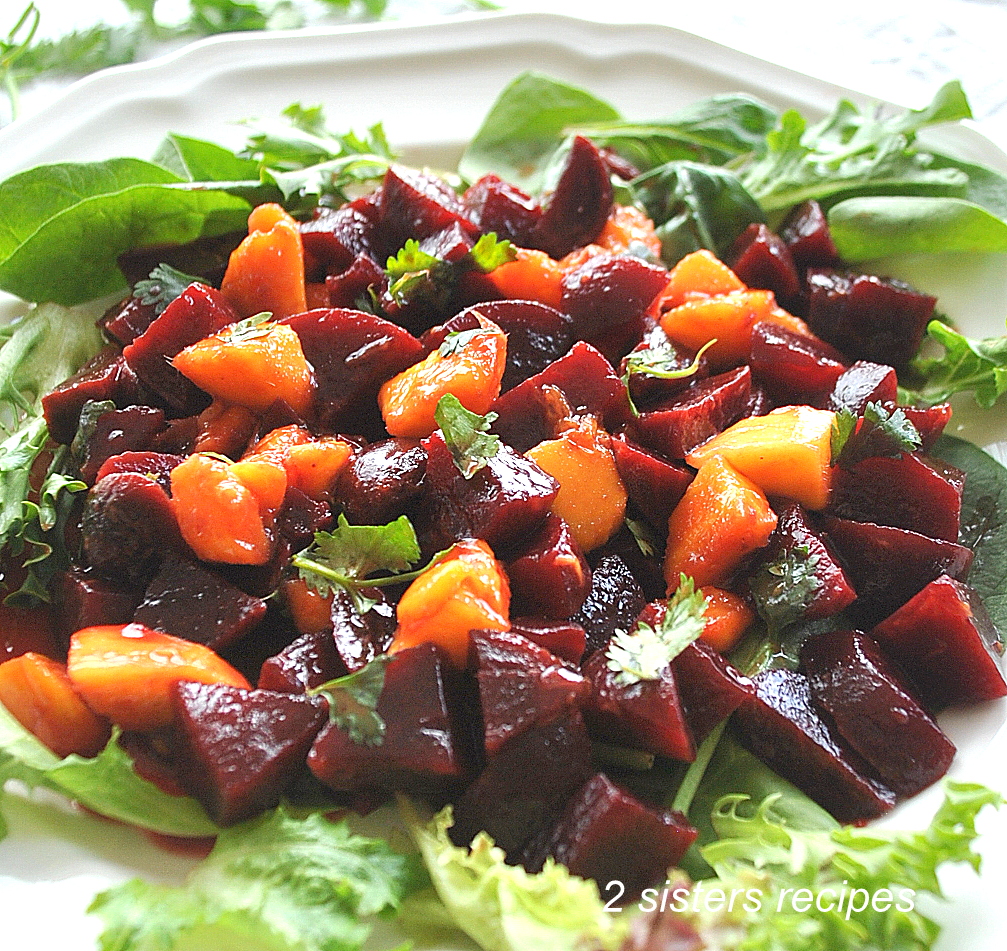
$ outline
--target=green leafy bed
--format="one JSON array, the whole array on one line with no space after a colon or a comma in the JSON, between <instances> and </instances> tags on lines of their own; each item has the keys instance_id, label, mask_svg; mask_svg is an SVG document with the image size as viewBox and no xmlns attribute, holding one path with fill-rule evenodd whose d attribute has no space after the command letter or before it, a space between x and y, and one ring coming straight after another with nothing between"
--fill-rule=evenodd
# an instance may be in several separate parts
<instances>
[{"instance_id":1,"label":"green leafy bed","mask_svg":"<svg viewBox=\"0 0 1007 951\"><path fill-rule=\"evenodd\" d=\"M217 835L215 848L178 888L132 881L98 895L91 908L104 922L102 951L165 951L187 948L347 951L362 947L375 920L392 917L400 934L420 944L474 941L489 951L620 947L635 912L615 912L596 887L551 864L537 876L511 866L483 834L466 850L449 842L450 810L428 817L407 800L385 815L386 841L315 809L287 805L236 827L218 831L195 801L165 793L139 776L115 737L95 759L56 758L0 707L0 797L38 788L64 795L99 814L177 837ZM846 101L817 124L741 95L714 96L657 123L631 123L586 91L528 73L504 90L459 165L463 181L491 171L535 191L549 189L571 132L582 131L632 161L643 174L621 187L620 200L640 202L657 223L668 263L701 246L721 253L751 221L776 222L794 203L813 196L824 205L841 253L850 261L902 252L1007 251L1007 182L1001 174L920 147L915 134L927 125L969 117L961 87L950 82L924 110L865 114ZM73 495L80 491L72 448L52 458L34 495L28 477L47 444L40 397L99 349L94 298L126 290L116 257L136 245L182 242L242 229L252 203L278 200L296 214L380 177L393 157L379 126L363 137L328 133L320 110L294 106L284 124L253 130L246 151L236 155L214 144L171 134L152 161L125 158L33 168L0 184L0 288L40 304L3 332L0 380L8 434L0 444L0 541L30 568L20 599L46 599L48 580L67 558L58 542ZM975 816L1002 796L979 786L949 782L929 829L904 833L839 827L827 813L737 745L723 727L706 741L684 774L660 761L650 770L672 806L686 811L702 833L684 866L702 886L744 896L731 908L709 908L681 872L666 885L683 928L724 949L928 948L938 932L915 900L922 893L941 894L936 870L946 862L965 862L977 868ZM969 473L962 520L976 555L971 579L1000 629L1007 631L1007 529L1001 521L1007 472L973 445L946 436L935 451ZM317 586L342 587L364 608L371 570L410 571L420 556L410 527L393 524L386 535L365 535L344 520L301 555L297 566ZM1007 387L1007 341L971 341L937 321L929 332L944 354L918 360L908 397L940 399L965 390L989 408ZM459 461L474 472L493 449L485 420L446 404L438 421ZM668 655L690 636L690 591L683 587L679 612L650 632L648 655L620 655L628 671ZM405 294L454 277L442 263L407 248L387 266ZM324 688L339 716L367 706L375 682L345 678ZM799 910L777 900L784 889L844 895L844 904L817 902ZM465 267L489 268L509 254L504 244L486 244ZM890 890L893 901L853 908L856 891ZM660 890L640 901L640 914L658 904Z\"/></svg>"}]
</instances>

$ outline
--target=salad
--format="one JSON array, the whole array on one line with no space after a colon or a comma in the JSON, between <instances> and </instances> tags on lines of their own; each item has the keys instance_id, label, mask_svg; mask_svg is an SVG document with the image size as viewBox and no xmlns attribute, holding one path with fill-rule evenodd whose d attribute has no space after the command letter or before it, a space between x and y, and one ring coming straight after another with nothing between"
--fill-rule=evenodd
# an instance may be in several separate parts
<instances>
[{"instance_id":1,"label":"salad","mask_svg":"<svg viewBox=\"0 0 1007 951\"><path fill-rule=\"evenodd\" d=\"M70 642L68 700L82 695L91 744L5 717L2 776L64 792L95 811L174 836L219 835L214 851L181 891L134 883L96 898L107 947L171 946L196 934L268 935L263 946L356 947L367 934L362 917L396 910L407 934L434 920L461 929L484 947L630 945L620 902L641 911L637 928L677 928L752 946L802 946L809 926L833 940L926 946L935 932L913 903L942 861L970 859L976 812L999 795L956 783L928 833L890 837L836 826L871 818L942 775L951 753L926 708L1002 696L1004 678L983 643L996 646L999 600L987 596L988 626L963 583L997 594L997 525L977 520L1003 472L966 443L935 441L949 414L940 401L964 388L991 405L1003 386L996 342L974 343L930 317L934 301L898 283L854 276L838 264L905 250L1001 249L998 176L915 147L917 129L968 115L953 83L925 110L881 119L844 105L814 128L745 97L716 97L657 126L629 125L587 92L528 74L505 90L462 160L458 193L442 179L395 165L382 134L331 136L317 110L290 109L291 128L253 135L246 155L172 135L153 164L130 160L15 176L0 193L36 215L0 264L3 286L43 304L12 329L6 348L19 424L5 444L5 539L22 572L13 595L20 602L56 601ZM925 590L947 617L970 607L960 642L971 678L938 677L897 653L924 698L904 716L921 751L935 754L918 775L877 762L855 723L841 736L871 763L863 772L842 751L815 763L826 779L767 745L785 704L814 685L801 736L862 715L828 699L851 691L839 677L856 658L872 691L904 691L907 682L854 626L899 649L900 612ZM310 744L313 783L263 785L219 766L255 752L231 740L254 719L291 726L268 739L296 762ZM848 286L897 300L903 320L880 351L851 333L824 341L827 313ZM377 787L409 793L399 806L416 848L403 852L321 817L337 803L362 808ZM421 764L403 758L401 708L458 691L447 707L410 712L421 722L476 720L484 755L454 723ZM857 549L884 551L893 532L934 543L898 556L923 565L916 590L894 590L881 554L853 566ZM745 908L699 905L701 887L663 874L671 863L745 896ZM843 894L817 915L773 904L784 883ZM115 294L101 329L117 343L81 374L73 371L103 345L85 301ZM684 705L666 700L688 665L718 679ZM55 262L82 221L94 222L70 281ZM172 795L134 771L168 759L188 796ZM921 501L879 500L878 484L907 481L919 461ZM545 825L507 815L520 786L531 785ZM632 693L664 691L660 717L626 718ZM818 285L794 286L784 260L803 255ZM52 197L52 175L76 175L74 201ZM945 349L944 357L915 357L924 329ZM8 705L27 694L8 668ZM428 820L418 802L455 803ZM702 548L718 518L724 525L712 550ZM565 780L570 800L549 799ZM164 654L177 671L162 683Z\"/></svg>"}]
</instances>

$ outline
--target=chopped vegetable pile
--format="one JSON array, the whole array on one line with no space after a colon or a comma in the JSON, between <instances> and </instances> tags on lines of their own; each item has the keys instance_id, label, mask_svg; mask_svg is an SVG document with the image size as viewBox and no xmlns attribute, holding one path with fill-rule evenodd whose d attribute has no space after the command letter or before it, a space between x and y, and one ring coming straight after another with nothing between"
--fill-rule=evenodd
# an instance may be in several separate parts
<instances>
[{"instance_id":1,"label":"chopped vegetable pile","mask_svg":"<svg viewBox=\"0 0 1007 951\"><path fill-rule=\"evenodd\" d=\"M290 108L287 125L255 131L244 154L172 134L153 159L38 167L1 183L0 287L37 304L5 331L0 367L11 426L0 448L0 518L7 597L0 669L0 780L60 792L97 813L167 835L217 838L211 853L178 888L130 881L95 898L104 949L180 948L192 941L280 949L361 948L375 917L394 917L399 934L449 944L463 933L488 951L569 948L931 947L939 929L916 904L944 862L973 863L976 814L1002 796L980 786L950 781L930 830L908 834L857 828L943 779L956 753L936 714L1002 699L1007 533L996 513L1007 472L973 445L945 435L952 394L966 389L990 407L1003 391L1003 341L971 341L934 317L937 299L897 279L858 270L865 257L909 250L1004 250L1007 179L918 146L918 129L969 115L960 87L949 83L926 110L867 115L845 102L815 126L742 95L713 97L657 124L628 123L590 93L529 73L503 91L453 176L399 165L378 125L364 137L328 133L319 109ZM376 808L393 833L385 843L360 818ZM928 335L946 355L918 355Z\"/></svg>"}]
</instances>

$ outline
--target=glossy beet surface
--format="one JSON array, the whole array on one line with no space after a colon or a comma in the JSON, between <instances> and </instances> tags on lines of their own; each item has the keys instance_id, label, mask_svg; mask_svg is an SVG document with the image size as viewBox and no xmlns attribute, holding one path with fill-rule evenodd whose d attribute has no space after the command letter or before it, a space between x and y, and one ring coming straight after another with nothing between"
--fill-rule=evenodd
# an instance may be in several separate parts
<instances>
[{"instance_id":1,"label":"glossy beet surface","mask_svg":"<svg viewBox=\"0 0 1007 951\"><path fill-rule=\"evenodd\" d=\"M507 565L512 597L512 613L520 613L560 619L572 616L581 608L591 588L591 572L588 563L565 521L553 512L544 519L540 529Z\"/></svg>"}]
</instances>

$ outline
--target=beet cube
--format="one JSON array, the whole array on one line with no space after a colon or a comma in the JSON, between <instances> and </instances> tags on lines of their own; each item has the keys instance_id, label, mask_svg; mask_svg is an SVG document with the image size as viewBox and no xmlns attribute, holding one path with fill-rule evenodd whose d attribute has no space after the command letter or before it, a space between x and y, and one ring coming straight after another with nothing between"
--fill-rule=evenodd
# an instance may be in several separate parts
<instances>
[{"instance_id":1,"label":"beet cube","mask_svg":"<svg viewBox=\"0 0 1007 951\"><path fill-rule=\"evenodd\" d=\"M392 639L396 623L394 605L387 600L380 588L365 589L365 595L375 602L371 609L363 614L359 613L346 591L338 591L333 594L330 610L332 625L332 636L338 656L343 666L350 672L359 670L380 654L385 653Z\"/></svg>"},{"instance_id":2,"label":"beet cube","mask_svg":"<svg viewBox=\"0 0 1007 951\"><path fill-rule=\"evenodd\" d=\"M345 271L338 274L331 274L326 277L325 284L330 307L338 308L359 309L368 298L368 289L379 287L384 277L384 271L372 258L360 253Z\"/></svg>"},{"instance_id":3,"label":"beet cube","mask_svg":"<svg viewBox=\"0 0 1007 951\"><path fill-rule=\"evenodd\" d=\"M179 779L188 792L203 804L211 818L220 825L229 825L251 817L278 804L283 790L303 768L305 755L327 716L326 703L320 698L257 690L246 690L225 685L182 682L172 687L178 736L177 762Z\"/></svg>"},{"instance_id":4,"label":"beet cube","mask_svg":"<svg viewBox=\"0 0 1007 951\"><path fill-rule=\"evenodd\" d=\"M532 617L511 618L511 631L531 641L573 665L579 665L584 653L586 642L586 632L582 626L571 620L557 620Z\"/></svg>"},{"instance_id":5,"label":"beet cube","mask_svg":"<svg viewBox=\"0 0 1007 951\"><path fill-rule=\"evenodd\" d=\"M156 480L166 492L170 493L170 472L186 458L181 455L158 452L140 451L127 451L107 458L96 473L95 482L99 481L108 475L120 472L131 472L143 474Z\"/></svg>"},{"instance_id":6,"label":"beet cube","mask_svg":"<svg viewBox=\"0 0 1007 951\"><path fill-rule=\"evenodd\" d=\"M927 407L918 407L906 406L901 408L907 418L916 428L921 438L921 451L928 452L943 432L952 415L952 406L946 402Z\"/></svg>"},{"instance_id":7,"label":"beet cube","mask_svg":"<svg viewBox=\"0 0 1007 951\"><path fill-rule=\"evenodd\" d=\"M199 563L178 559L171 559L165 562L146 588L143 600L137 608L132 620L149 628L203 644L218 650L244 637L262 621L266 612L266 603L229 584L217 573ZM192 609L198 604L198 612Z\"/></svg>"},{"instance_id":8,"label":"beet cube","mask_svg":"<svg viewBox=\"0 0 1007 951\"><path fill-rule=\"evenodd\" d=\"M458 195L441 179L427 173L394 164L388 169L383 182L380 200L380 220L383 233L391 248L400 249L408 238L420 241L457 223L467 234L476 235L479 229L467 218L467 210Z\"/></svg>"},{"instance_id":9,"label":"beet cube","mask_svg":"<svg viewBox=\"0 0 1007 951\"><path fill-rule=\"evenodd\" d=\"M817 403L834 388L838 379L846 369L846 362L843 356L829 344L807 335L797 333L767 321L761 321L752 330L750 364L754 380L766 388L771 397L779 403Z\"/></svg>"},{"instance_id":10,"label":"beet cube","mask_svg":"<svg viewBox=\"0 0 1007 951\"><path fill-rule=\"evenodd\" d=\"M131 295L120 304L106 313L101 323L106 334L121 346L129 345L138 335L144 332L157 315L154 305L144 303L138 298Z\"/></svg>"},{"instance_id":11,"label":"beet cube","mask_svg":"<svg viewBox=\"0 0 1007 951\"><path fill-rule=\"evenodd\" d=\"M57 629L66 639L73 633L86 627L130 623L134 611L143 594L139 589L122 585L97 576L74 566L57 577L54 593Z\"/></svg>"},{"instance_id":12,"label":"beet cube","mask_svg":"<svg viewBox=\"0 0 1007 951\"><path fill-rule=\"evenodd\" d=\"M380 742L372 745L353 739L347 729L331 722L322 728L308 755L308 765L316 777L332 789L343 792L378 789L424 792L460 777L465 767L464 754L454 726L447 679L450 664L436 644L428 643L399 652L388 661L376 710L385 727Z\"/></svg>"},{"instance_id":13,"label":"beet cube","mask_svg":"<svg viewBox=\"0 0 1007 951\"><path fill-rule=\"evenodd\" d=\"M881 646L912 678L925 702L937 708L949 705L973 703L1007 696L1007 686L997 655L1003 654L1003 643L979 597L971 588L952 577L942 576L931 582L905 604L875 627L872 633Z\"/></svg>"},{"instance_id":14,"label":"beet cube","mask_svg":"<svg viewBox=\"0 0 1007 951\"><path fill-rule=\"evenodd\" d=\"M534 726L550 722L581 704L591 689L587 680L544 648L516 633L485 630L472 632L471 654L474 659L483 719L485 746L488 755L493 756L511 738Z\"/></svg>"},{"instance_id":15,"label":"beet cube","mask_svg":"<svg viewBox=\"0 0 1007 951\"><path fill-rule=\"evenodd\" d=\"M626 378L629 361L641 351L656 351L660 354L663 368L671 370L686 370L697 364L691 375L669 379L664 379L641 372L630 372L627 385L634 404L638 409L647 409L678 394L695 382L709 376L709 363L705 355L697 357L695 352L671 341L659 324L645 333L640 341L620 363L620 376Z\"/></svg>"},{"instance_id":16,"label":"beet cube","mask_svg":"<svg viewBox=\"0 0 1007 951\"><path fill-rule=\"evenodd\" d=\"M651 526L662 536L667 532L668 519L693 478L693 472L684 466L665 460L633 443L626 435L620 434L610 441L617 468L630 500Z\"/></svg>"},{"instance_id":17,"label":"beet cube","mask_svg":"<svg viewBox=\"0 0 1007 951\"><path fill-rule=\"evenodd\" d=\"M124 409L111 410L101 414L96 421L92 432L84 448L84 461L81 467L82 480L92 485L101 466L111 457L127 451L140 451L150 449L157 435L166 427L163 410L147 406L131 406Z\"/></svg>"},{"instance_id":18,"label":"beet cube","mask_svg":"<svg viewBox=\"0 0 1007 951\"><path fill-rule=\"evenodd\" d=\"M726 262L745 285L751 288L770 290L785 307L802 292L800 278L790 250L782 238L771 232L765 224L752 222L738 237L726 258Z\"/></svg>"},{"instance_id":19,"label":"beet cube","mask_svg":"<svg viewBox=\"0 0 1007 951\"><path fill-rule=\"evenodd\" d=\"M681 703L695 743L700 745L715 727L734 712L741 703L755 694L751 679L739 671L718 651L701 641L695 641L684 649L672 662Z\"/></svg>"},{"instance_id":20,"label":"beet cube","mask_svg":"<svg viewBox=\"0 0 1007 951\"><path fill-rule=\"evenodd\" d=\"M525 862L530 871L539 872L548 856L564 865L575 875L597 881L602 888L616 880L625 886L624 899L633 900L647 887L663 883L670 868L676 867L698 834L682 813L650 807L600 773L583 785L571 799L559 821L548 836Z\"/></svg>"},{"instance_id":21,"label":"beet cube","mask_svg":"<svg viewBox=\"0 0 1007 951\"><path fill-rule=\"evenodd\" d=\"M910 688L872 639L856 631L831 631L809 638L802 649L801 662L809 680L813 702L824 712L846 744L860 755L886 784L901 797L913 796L945 774L954 756L955 747L918 701Z\"/></svg>"},{"instance_id":22,"label":"beet cube","mask_svg":"<svg viewBox=\"0 0 1007 951\"><path fill-rule=\"evenodd\" d=\"M876 456L863 459L851 468L836 467L833 471L830 511L840 517L902 528L945 541L956 542L958 537L965 473L941 460L924 457L915 453L904 453L897 457Z\"/></svg>"},{"instance_id":23,"label":"beet cube","mask_svg":"<svg viewBox=\"0 0 1007 951\"><path fill-rule=\"evenodd\" d=\"M267 659L262 665L257 684L258 688L286 693L303 693L348 673L339 656L331 630L322 630L301 635L275 655Z\"/></svg>"},{"instance_id":24,"label":"beet cube","mask_svg":"<svg viewBox=\"0 0 1007 951\"><path fill-rule=\"evenodd\" d=\"M341 473L335 491L349 522L356 524L385 524L407 511L410 503L420 495L427 459L426 451L417 441L403 438L391 438L373 444L357 452Z\"/></svg>"},{"instance_id":25,"label":"beet cube","mask_svg":"<svg viewBox=\"0 0 1007 951\"><path fill-rule=\"evenodd\" d=\"M888 406L894 405L897 399L898 380L894 368L888 365L858 360L838 376L826 406L833 411L847 410L860 417L870 401Z\"/></svg>"},{"instance_id":26,"label":"beet cube","mask_svg":"<svg viewBox=\"0 0 1007 951\"><path fill-rule=\"evenodd\" d=\"M288 541L294 550L300 550L308 546L312 541L316 532L330 529L333 519L331 507L328 502L310 498L298 488L288 485L281 508L276 517L274 527L278 535Z\"/></svg>"},{"instance_id":27,"label":"beet cube","mask_svg":"<svg viewBox=\"0 0 1007 951\"><path fill-rule=\"evenodd\" d=\"M512 610L552 618L569 618L580 609L591 588L591 573L588 563L565 521L553 512L546 516L540 529L506 566L512 594Z\"/></svg>"},{"instance_id":28,"label":"beet cube","mask_svg":"<svg viewBox=\"0 0 1007 951\"><path fill-rule=\"evenodd\" d=\"M346 271L361 254L372 260L379 260L382 256L378 222L379 212L376 200L357 199L337 209L317 207L311 219L299 225L305 253L319 263L327 273Z\"/></svg>"},{"instance_id":29,"label":"beet cube","mask_svg":"<svg viewBox=\"0 0 1007 951\"><path fill-rule=\"evenodd\" d=\"M533 837L552 827L561 814L570 796L590 775L591 745L579 711L572 711L548 723L535 726L515 736L492 757L476 779L457 800L454 807L454 824L450 831L451 840L458 846L468 846L478 832L485 830L512 863L518 862L523 848Z\"/></svg>"},{"instance_id":30,"label":"beet cube","mask_svg":"<svg viewBox=\"0 0 1007 951\"><path fill-rule=\"evenodd\" d=\"M591 589L582 606L572 619L583 626L587 635L586 656L603 647L616 632L629 632L647 602L644 592L622 557L617 554L606 554L599 560L592 572Z\"/></svg>"},{"instance_id":31,"label":"beet cube","mask_svg":"<svg viewBox=\"0 0 1007 951\"><path fill-rule=\"evenodd\" d=\"M812 199L797 206L790 212L780 228L780 236L789 249L795 263L799 268L836 266L840 259L829 230L826 217L818 202Z\"/></svg>"},{"instance_id":32,"label":"beet cube","mask_svg":"<svg viewBox=\"0 0 1007 951\"><path fill-rule=\"evenodd\" d=\"M483 176L467 189L462 198L469 218L485 233L495 233L498 238L509 240L521 246L527 246L531 234L541 215L541 209L536 201L520 189L492 174Z\"/></svg>"},{"instance_id":33,"label":"beet cube","mask_svg":"<svg viewBox=\"0 0 1007 951\"><path fill-rule=\"evenodd\" d=\"M857 755L842 748L833 732L814 707L807 678L802 673L781 668L766 671L755 676L756 696L742 703L734 715L732 722L743 745L776 772L802 790L840 821L854 823L876 818L891 809L895 801L895 794L868 774L867 767Z\"/></svg>"}]
</instances>

